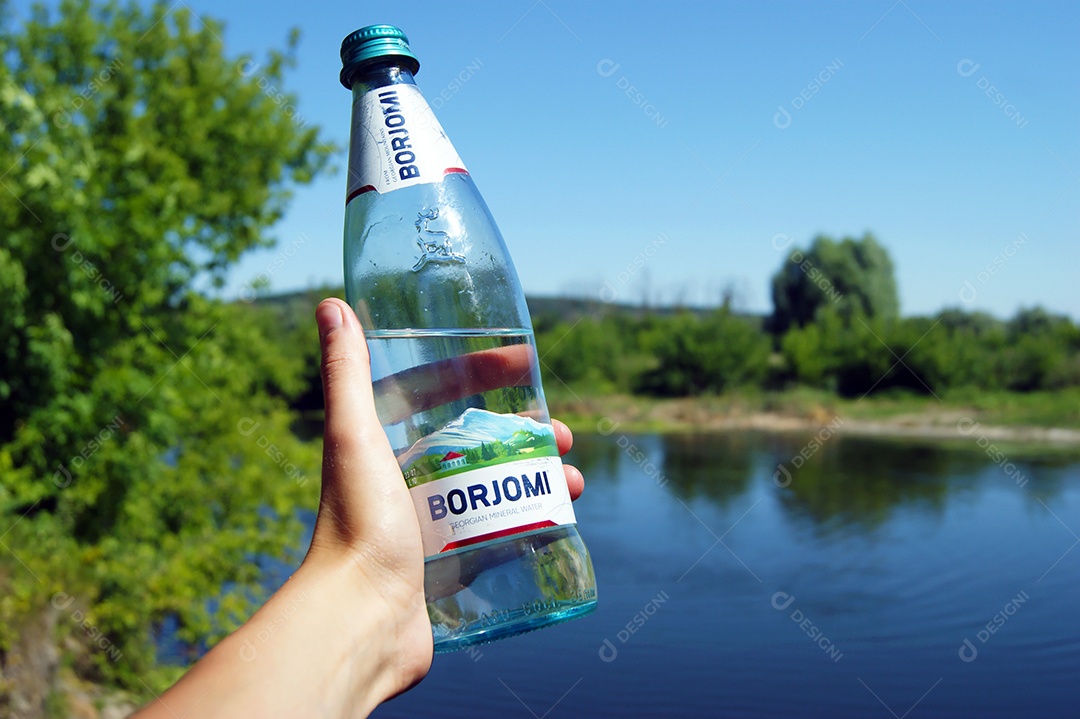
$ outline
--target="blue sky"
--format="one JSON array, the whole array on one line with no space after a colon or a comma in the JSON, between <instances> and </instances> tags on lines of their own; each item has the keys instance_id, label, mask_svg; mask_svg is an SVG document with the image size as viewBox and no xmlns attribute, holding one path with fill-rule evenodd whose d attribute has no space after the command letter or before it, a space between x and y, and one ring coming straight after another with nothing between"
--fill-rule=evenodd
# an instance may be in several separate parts
<instances>
[{"instance_id":1,"label":"blue sky","mask_svg":"<svg viewBox=\"0 0 1080 719\"><path fill-rule=\"evenodd\" d=\"M716 303L724 286L733 287L742 309L769 311L768 280L784 259L778 248L790 241L805 246L818 232L838 237L873 231L895 260L903 314L927 314L952 305L1010 316L1019 306L1039 305L1080 317L1080 3L878 1L833 3L607 2L516 0L494 3L313 3L182 0L194 13L224 20L226 51L237 57L283 46L289 27L301 29L298 63L284 87L299 94L298 115L345 148L348 140L350 95L338 82L340 40L359 26L385 21L403 28L422 64L417 82L430 101L446 90L437 112L500 224L528 294L599 296L626 301ZM246 258L232 274L231 295L271 265L274 292L340 281L345 168L299 191L287 217L275 231L281 246Z\"/></svg>"}]
</instances>

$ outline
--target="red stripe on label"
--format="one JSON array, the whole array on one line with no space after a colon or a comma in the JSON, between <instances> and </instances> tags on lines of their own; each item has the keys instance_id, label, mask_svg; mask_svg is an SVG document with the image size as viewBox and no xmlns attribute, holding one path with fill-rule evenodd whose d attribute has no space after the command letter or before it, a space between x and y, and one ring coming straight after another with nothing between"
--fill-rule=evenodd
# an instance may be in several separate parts
<instances>
[{"instance_id":1,"label":"red stripe on label","mask_svg":"<svg viewBox=\"0 0 1080 719\"><path fill-rule=\"evenodd\" d=\"M347 197L346 204L347 204L358 195L363 194L367 192L375 191L377 189L371 185L366 185L359 188L351 193Z\"/></svg>"},{"instance_id":2,"label":"red stripe on label","mask_svg":"<svg viewBox=\"0 0 1080 719\"><path fill-rule=\"evenodd\" d=\"M444 169L444 175L451 174L463 174L467 175L469 174L467 170L463 168L454 167Z\"/></svg>"},{"instance_id":3,"label":"red stripe on label","mask_svg":"<svg viewBox=\"0 0 1080 719\"><path fill-rule=\"evenodd\" d=\"M548 520L544 521L489 533L467 539L449 543L442 548L441 552L444 552L500 538L544 528L558 526L555 522Z\"/></svg>"}]
</instances>

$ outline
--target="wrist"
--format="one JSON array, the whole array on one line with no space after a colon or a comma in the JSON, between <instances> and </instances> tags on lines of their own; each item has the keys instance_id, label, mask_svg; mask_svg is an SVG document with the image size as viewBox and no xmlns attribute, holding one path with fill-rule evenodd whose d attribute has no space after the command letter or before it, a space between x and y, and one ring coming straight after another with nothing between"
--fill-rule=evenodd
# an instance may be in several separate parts
<instances>
[{"instance_id":1,"label":"wrist","mask_svg":"<svg viewBox=\"0 0 1080 719\"><path fill-rule=\"evenodd\" d=\"M299 602L310 606L309 611L320 618L321 625L311 640L314 647L327 640L330 647L319 647L320 651L329 650L326 664L341 673L341 692L350 692L365 711L415 685L429 670L432 654L431 630L423 591L384 567L378 559L358 551L313 547L299 569L266 605L276 612L286 613Z\"/></svg>"}]
</instances>

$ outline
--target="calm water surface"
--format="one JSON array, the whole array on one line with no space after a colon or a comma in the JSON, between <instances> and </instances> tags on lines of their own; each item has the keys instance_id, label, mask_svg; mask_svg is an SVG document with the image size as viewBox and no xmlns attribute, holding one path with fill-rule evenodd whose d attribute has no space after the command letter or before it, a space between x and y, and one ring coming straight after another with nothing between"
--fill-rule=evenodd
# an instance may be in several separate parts
<instances>
[{"instance_id":1,"label":"calm water surface","mask_svg":"<svg viewBox=\"0 0 1080 719\"><path fill-rule=\"evenodd\" d=\"M1011 454L1007 474L972 442L967 448L834 437L812 452L807 437L736 433L689 436L622 435L578 436L572 459L587 474L587 491L576 506L581 531L592 553L600 590L600 608L590 617L521 637L437 658L422 685L378 710L375 717L471 717L555 719L562 717L960 717L1080 717L1080 537L1080 461L1031 452ZM811 457L804 462L792 461L802 449ZM791 475L775 475L781 462Z\"/></svg>"}]
</instances>

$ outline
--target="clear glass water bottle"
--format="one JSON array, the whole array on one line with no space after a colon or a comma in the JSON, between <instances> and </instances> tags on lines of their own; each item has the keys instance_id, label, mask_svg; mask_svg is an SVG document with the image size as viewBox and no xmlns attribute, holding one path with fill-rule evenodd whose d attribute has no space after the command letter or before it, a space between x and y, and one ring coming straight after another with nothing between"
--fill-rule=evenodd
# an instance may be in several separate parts
<instances>
[{"instance_id":1,"label":"clear glass water bottle","mask_svg":"<svg viewBox=\"0 0 1080 719\"><path fill-rule=\"evenodd\" d=\"M413 81L420 65L399 28L377 24L352 33L343 41L341 83L352 91L353 103L344 251L346 295L366 330L380 419L396 453L420 520L425 552L425 592L437 651L449 651L529 631L583 615L595 609L597 594L591 559L578 531L542 389L531 324L523 292L499 230L463 162Z\"/></svg>"}]
</instances>

